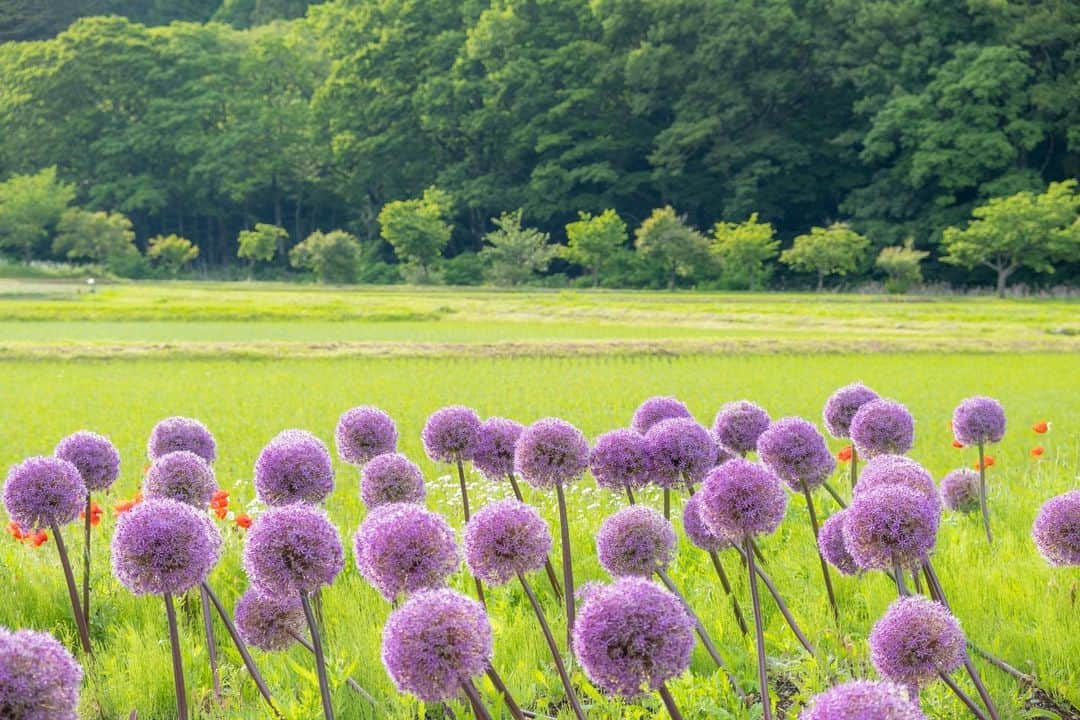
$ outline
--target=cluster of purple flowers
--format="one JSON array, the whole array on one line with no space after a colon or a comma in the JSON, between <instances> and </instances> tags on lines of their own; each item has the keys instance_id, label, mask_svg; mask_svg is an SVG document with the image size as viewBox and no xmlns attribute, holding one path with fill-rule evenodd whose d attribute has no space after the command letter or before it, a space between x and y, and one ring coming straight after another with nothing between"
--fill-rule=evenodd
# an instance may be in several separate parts
<instances>
[{"instance_id":1,"label":"cluster of purple flowers","mask_svg":"<svg viewBox=\"0 0 1080 720\"><path fill-rule=\"evenodd\" d=\"M953 511L968 513L977 512L980 506L980 477L978 472L967 468L952 470L942 478L940 486L941 497L945 507Z\"/></svg>"},{"instance_id":2,"label":"cluster of purple flowers","mask_svg":"<svg viewBox=\"0 0 1080 720\"><path fill-rule=\"evenodd\" d=\"M388 414L378 408L370 406L361 406L350 409L340 416L335 432L336 448L341 459L350 464L363 465L374 457L395 451L398 438L397 430L394 422Z\"/></svg>"},{"instance_id":3,"label":"cluster of purple flowers","mask_svg":"<svg viewBox=\"0 0 1080 720\"><path fill-rule=\"evenodd\" d=\"M655 423L644 436L644 447L652 480L662 487L675 488L685 482L698 483L715 464L717 457L717 443L708 431L691 418L672 418Z\"/></svg>"},{"instance_id":4,"label":"cluster of purple flowers","mask_svg":"<svg viewBox=\"0 0 1080 720\"><path fill-rule=\"evenodd\" d=\"M89 491L105 491L118 479L120 467L120 456L118 450L106 437L90 431L79 431L62 439L54 451L54 456L72 463L77 468Z\"/></svg>"},{"instance_id":5,"label":"cluster of purple flowers","mask_svg":"<svg viewBox=\"0 0 1080 720\"><path fill-rule=\"evenodd\" d=\"M639 406L633 415L631 425L632 429L643 435L656 424L664 420L676 418L692 418L691 413L684 403L673 397L667 396L658 396L647 399Z\"/></svg>"},{"instance_id":6,"label":"cluster of purple flowers","mask_svg":"<svg viewBox=\"0 0 1080 720\"><path fill-rule=\"evenodd\" d=\"M750 401L742 400L726 404L719 410L714 420L712 431L720 447L733 455L744 455L757 449L759 438L768 428L771 421L767 411Z\"/></svg>"},{"instance_id":7,"label":"cluster of purple flowers","mask_svg":"<svg viewBox=\"0 0 1080 720\"><path fill-rule=\"evenodd\" d=\"M650 465L643 436L632 429L617 429L598 436L590 453L589 466L598 486L611 490L621 491L628 487L633 490L643 487L650 480Z\"/></svg>"},{"instance_id":8,"label":"cluster of purple flowers","mask_svg":"<svg viewBox=\"0 0 1080 720\"><path fill-rule=\"evenodd\" d=\"M25 630L11 631L0 626L0 716L6 720L78 720L78 696L84 672L73 657L57 640L47 633Z\"/></svg>"},{"instance_id":9,"label":"cluster of purple flowers","mask_svg":"<svg viewBox=\"0 0 1080 720\"><path fill-rule=\"evenodd\" d=\"M869 636L869 642L873 664L882 677L911 688L917 688L937 679L939 673L948 674L962 665L966 659L966 640L958 621L943 605L922 596L912 596L896 600L875 624Z\"/></svg>"},{"instance_id":10,"label":"cluster of purple flowers","mask_svg":"<svg viewBox=\"0 0 1080 720\"><path fill-rule=\"evenodd\" d=\"M344 567L344 551L337 531L323 511L302 502L269 509L254 522L247 535L242 558L243 567L253 584L263 593L276 597L314 592L324 585L330 585Z\"/></svg>"},{"instance_id":11,"label":"cluster of purple flowers","mask_svg":"<svg viewBox=\"0 0 1080 720\"><path fill-rule=\"evenodd\" d=\"M698 510L706 526L715 534L736 540L755 535L771 533L778 527L786 511L788 498L779 479L765 466L742 459L732 459L708 473L701 489Z\"/></svg>"},{"instance_id":12,"label":"cluster of purple flowers","mask_svg":"<svg viewBox=\"0 0 1080 720\"><path fill-rule=\"evenodd\" d=\"M886 399L875 399L862 404L852 418L849 428L850 436L859 454L865 457L881 454L903 454L910 450L914 440L914 420L907 408L898 402Z\"/></svg>"},{"instance_id":13,"label":"cluster of purple flowers","mask_svg":"<svg viewBox=\"0 0 1080 720\"><path fill-rule=\"evenodd\" d=\"M823 437L813 424L799 417L787 417L776 421L763 431L757 441L757 449L762 462L794 491L801 491L804 483L810 489L821 486L835 470L836 462L829 450Z\"/></svg>"},{"instance_id":14,"label":"cluster of purple flowers","mask_svg":"<svg viewBox=\"0 0 1080 720\"><path fill-rule=\"evenodd\" d=\"M172 499L204 510L210 502L217 487L213 469L201 456L189 451L175 451L160 456L153 461L144 479L143 486L144 495L147 499L162 498Z\"/></svg>"},{"instance_id":15,"label":"cluster of purple flowers","mask_svg":"<svg viewBox=\"0 0 1080 720\"><path fill-rule=\"evenodd\" d=\"M237 602L234 612L237 630L244 642L265 651L282 651L293 645L298 637L302 637L306 629L306 619L299 595L276 597L264 593L253 587L247 589Z\"/></svg>"},{"instance_id":16,"label":"cluster of purple flowers","mask_svg":"<svg viewBox=\"0 0 1080 720\"><path fill-rule=\"evenodd\" d=\"M370 513L355 535L354 542L355 562L362 576L388 600L420 590L443 587L447 579L459 567L460 559L453 531L442 517L417 505L401 503L383 506Z\"/></svg>"},{"instance_id":17,"label":"cluster of purple flowers","mask_svg":"<svg viewBox=\"0 0 1080 720\"><path fill-rule=\"evenodd\" d=\"M3 503L11 519L26 530L31 530L65 525L75 520L85 505L87 487L77 467L66 460L53 457L38 456L29 458L11 468L4 483L3 494Z\"/></svg>"},{"instance_id":18,"label":"cluster of purple flowers","mask_svg":"<svg viewBox=\"0 0 1080 720\"><path fill-rule=\"evenodd\" d=\"M1057 566L1080 566L1080 490L1074 490L1048 500L1041 508L1033 525L1032 534L1039 551L1049 564Z\"/></svg>"},{"instance_id":19,"label":"cluster of purple flowers","mask_svg":"<svg viewBox=\"0 0 1080 720\"><path fill-rule=\"evenodd\" d=\"M325 444L311 433L301 430L285 430L275 437L263 449L256 460L254 472L254 484L258 498L268 505L277 506L300 502L316 504L323 501L334 488L334 473L330 454Z\"/></svg>"},{"instance_id":20,"label":"cluster of purple flowers","mask_svg":"<svg viewBox=\"0 0 1080 720\"><path fill-rule=\"evenodd\" d=\"M558 418L544 418L533 423L522 431L515 447L515 470L533 487L543 489L565 484L580 476L588 466L589 456L589 446L582 432L566 421Z\"/></svg>"},{"instance_id":21,"label":"cluster of purple flowers","mask_svg":"<svg viewBox=\"0 0 1080 720\"><path fill-rule=\"evenodd\" d=\"M514 472L514 459L516 443L525 427L520 423L503 417L490 417L480 425L478 437L472 459L474 466L490 480L495 481L505 478Z\"/></svg>"},{"instance_id":22,"label":"cluster of purple flowers","mask_svg":"<svg viewBox=\"0 0 1080 720\"><path fill-rule=\"evenodd\" d=\"M904 486L922 495L933 506L940 506L940 497L936 486L929 472L918 463L904 456L885 454L872 457L864 467L854 492L856 497L887 486Z\"/></svg>"},{"instance_id":23,"label":"cluster of purple flowers","mask_svg":"<svg viewBox=\"0 0 1080 720\"><path fill-rule=\"evenodd\" d=\"M834 438L848 438L850 434L850 426L855 415L861 407L867 403L878 399L878 394L860 382L856 382L838 389L827 399L823 412L823 420L828 431Z\"/></svg>"},{"instance_id":24,"label":"cluster of purple flowers","mask_svg":"<svg viewBox=\"0 0 1080 720\"><path fill-rule=\"evenodd\" d=\"M364 467L361 474L361 499L368 508L375 508L384 505L398 503L422 503L426 495L423 477L420 468L405 456L397 453L386 453L372 457Z\"/></svg>"},{"instance_id":25,"label":"cluster of purple flowers","mask_svg":"<svg viewBox=\"0 0 1080 720\"><path fill-rule=\"evenodd\" d=\"M478 442L481 420L475 411L470 408L462 406L448 406L437 411L428 418L422 431L421 436L426 453L432 460L450 463L460 460L466 461L472 459Z\"/></svg>"},{"instance_id":26,"label":"cluster of purple flowers","mask_svg":"<svg viewBox=\"0 0 1080 720\"><path fill-rule=\"evenodd\" d=\"M158 422L152 430L149 438L147 451L149 459L154 460L168 453L180 451L190 451L201 457L210 464L216 460L216 441L206 426L197 420L184 417L169 417Z\"/></svg>"},{"instance_id":27,"label":"cluster of purple flowers","mask_svg":"<svg viewBox=\"0 0 1080 720\"><path fill-rule=\"evenodd\" d=\"M842 684L816 696L799 716L800 720L927 720L916 703L910 699L907 691L903 686L888 682L858 680Z\"/></svg>"},{"instance_id":28,"label":"cluster of purple flowers","mask_svg":"<svg viewBox=\"0 0 1080 720\"><path fill-rule=\"evenodd\" d=\"M547 524L534 508L516 500L506 500L488 505L472 516L465 529L464 546L466 561L473 576L493 585L505 584L518 574L524 574L540 568L544 565L552 545L552 538Z\"/></svg>"},{"instance_id":29,"label":"cluster of purple flowers","mask_svg":"<svg viewBox=\"0 0 1080 720\"><path fill-rule=\"evenodd\" d=\"M1006 426L1006 418L1003 407L994 399L983 396L976 396L962 401L955 410L952 419L952 427L956 440L965 445L970 446L987 443L998 443L1004 435Z\"/></svg>"},{"instance_id":30,"label":"cluster of purple flowers","mask_svg":"<svg viewBox=\"0 0 1080 720\"><path fill-rule=\"evenodd\" d=\"M598 559L606 571L614 577L631 576L649 577L656 571L666 569L675 557L676 534L671 524L657 511L641 505L635 505L621 510L605 519L596 536Z\"/></svg>"},{"instance_id":31,"label":"cluster of purple flowers","mask_svg":"<svg viewBox=\"0 0 1080 720\"><path fill-rule=\"evenodd\" d=\"M941 515L939 501L904 485L888 485L857 495L845 514L843 533L846 547L856 564L862 569L892 570L896 566L907 568L917 566L925 559L935 543Z\"/></svg>"}]
</instances>

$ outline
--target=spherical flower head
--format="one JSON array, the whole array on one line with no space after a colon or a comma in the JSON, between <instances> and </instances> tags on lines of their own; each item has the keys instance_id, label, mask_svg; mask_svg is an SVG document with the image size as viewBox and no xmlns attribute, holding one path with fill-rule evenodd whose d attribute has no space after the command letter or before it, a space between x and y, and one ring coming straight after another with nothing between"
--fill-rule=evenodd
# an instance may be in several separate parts
<instances>
[{"instance_id":1,"label":"spherical flower head","mask_svg":"<svg viewBox=\"0 0 1080 720\"><path fill-rule=\"evenodd\" d=\"M706 526L715 534L740 541L747 536L771 533L778 527L786 512L787 496L779 479L767 468L760 464L737 458L729 461L711 471L705 480L700 491L699 513Z\"/></svg>"},{"instance_id":2,"label":"spherical flower head","mask_svg":"<svg viewBox=\"0 0 1080 720\"><path fill-rule=\"evenodd\" d=\"M803 491L803 482L811 490L825 482L835 469L836 461L826 444L825 439L813 424L799 417L785 417L771 424L758 439L758 455L764 464L794 491Z\"/></svg>"},{"instance_id":3,"label":"spherical flower head","mask_svg":"<svg viewBox=\"0 0 1080 720\"><path fill-rule=\"evenodd\" d=\"M184 417L170 417L162 420L152 429L148 444L148 457L152 461L163 455L173 452L186 450L197 454L209 463L213 463L216 458L216 441L206 426L197 420Z\"/></svg>"},{"instance_id":4,"label":"spherical flower head","mask_svg":"<svg viewBox=\"0 0 1080 720\"><path fill-rule=\"evenodd\" d=\"M254 470L254 484L258 498L267 505L278 506L301 502L316 504L322 501L332 492L334 485L334 473L330 454L325 444L311 433L301 430L285 430L275 437L264 447L257 458Z\"/></svg>"},{"instance_id":5,"label":"spherical flower head","mask_svg":"<svg viewBox=\"0 0 1080 720\"><path fill-rule=\"evenodd\" d=\"M869 637L872 662L880 675L886 679L910 687L919 687L937 679L939 672L947 674L961 666L966 659L966 639L956 618L942 604L921 596L912 596L895 600L873 627Z\"/></svg>"},{"instance_id":6,"label":"spherical flower head","mask_svg":"<svg viewBox=\"0 0 1080 720\"><path fill-rule=\"evenodd\" d=\"M889 485L857 495L846 512L843 530L846 547L860 569L892 570L896 564L904 568L914 567L925 558L934 545L940 520L940 505L930 500L923 494L903 485Z\"/></svg>"},{"instance_id":7,"label":"spherical flower head","mask_svg":"<svg viewBox=\"0 0 1080 720\"><path fill-rule=\"evenodd\" d=\"M715 464L717 456L717 443L708 431L691 418L675 418L656 422L645 435L644 444L653 480L663 487L671 488L680 486L684 482L699 483L705 475Z\"/></svg>"},{"instance_id":8,"label":"spherical flower head","mask_svg":"<svg viewBox=\"0 0 1080 720\"><path fill-rule=\"evenodd\" d=\"M313 592L324 585L330 585L344 567L344 551L337 531L323 511L303 503L271 508L259 517L247 532L242 559L243 568L252 582L261 592L276 597Z\"/></svg>"},{"instance_id":9,"label":"spherical flower head","mask_svg":"<svg viewBox=\"0 0 1080 720\"><path fill-rule=\"evenodd\" d=\"M576 427L559 418L544 418L527 427L522 433L515 448L515 470L532 486L538 488L551 488L558 484L565 484L582 474L588 465L589 447L586 438Z\"/></svg>"},{"instance_id":10,"label":"spherical flower head","mask_svg":"<svg viewBox=\"0 0 1080 720\"><path fill-rule=\"evenodd\" d=\"M951 471L943 477L940 486L940 491L945 507L953 511L967 513L978 512L980 505L980 477L978 472L966 468Z\"/></svg>"},{"instance_id":11,"label":"spherical flower head","mask_svg":"<svg viewBox=\"0 0 1080 720\"><path fill-rule=\"evenodd\" d=\"M846 510L841 510L828 518L821 526L818 537L818 546L824 559L842 574L850 576L858 573L859 567L848 551L844 536L844 526L846 522Z\"/></svg>"},{"instance_id":12,"label":"spherical flower head","mask_svg":"<svg viewBox=\"0 0 1080 720\"><path fill-rule=\"evenodd\" d=\"M220 557L222 542L220 534L207 515L184 503L166 498L146 499L120 515L111 542L112 569L115 576L128 590L137 595L150 594L182 594L205 580Z\"/></svg>"},{"instance_id":13,"label":"spherical flower head","mask_svg":"<svg viewBox=\"0 0 1080 720\"><path fill-rule=\"evenodd\" d=\"M87 488L76 466L66 460L53 457L38 456L29 458L11 468L5 480L3 491L3 502L9 516L25 530L47 529L52 525L62 526L75 520L86 503Z\"/></svg>"},{"instance_id":14,"label":"spherical flower head","mask_svg":"<svg viewBox=\"0 0 1080 720\"><path fill-rule=\"evenodd\" d=\"M683 517L683 528L688 538L694 546L707 551L718 552L731 546L731 540L724 536L713 532L702 520L700 512L700 493L696 493L684 504Z\"/></svg>"},{"instance_id":15,"label":"spherical flower head","mask_svg":"<svg viewBox=\"0 0 1080 720\"><path fill-rule=\"evenodd\" d=\"M202 509L207 507L218 488L212 468L203 458L189 451L178 451L163 455L153 461L143 481L143 493L146 498L169 498Z\"/></svg>"},{"instance_id":16,"label":"spherical flower head","mask_svg":"<svg viewBox=\"0 0 1080 720\"><path fill-rule=\"evenodd\" d=\"M478 469L490 480L501 480L514 473L514 455L516 443L525 426L520 423L503 417L490 417L480 425L478 436L472 459L474 466Z\"/></svg>"},{"instance_id":17,"label":"spherical flower head","mask_svg":"<svg viewBox=\"0 0 1080 720\"><path fill-rule=\"evenodd\" d=\"M854 495L858 495L887 485L903 485L922 494L934 505L940 506L940 496L930 473L917 462L904 456L886 454L875 456L869 459L859 475Z\"/></svg>"},{"instance_id":18,"label":"spherical flower head","mask_svg":"<svg viewBox=\"0 0 1080 720\"><path fill-rule=\"evenodd\" d=\"M430 459L448 463L460 460L467 461L473 458L479 436L481 421L478 415L473 409L463 406L447 406L433 413L427 420L421 434L423 444L426 452Z\"/></svg>"},{"instance_id":19,"label":"spherical flower head","mask_svg":"<svg viewBox=\"0 0 1080 720\"><path fill-rule=\"evenodd\" d=\"M917 703L909 699L908 690L894 683L857 680L838 685L814 697L807 708L800 713L799 720L926 720Z\"/></svg>"},{"instance_id":20,"label":"spherical flower head","mask_svg":"<svg viewBox=\"0 0 1080 720\"><path fill-rule=\"evenodd\" d=\"M448 588L418 593L390 615L383 630L382 661L399 692L409 692L425 702L438 702L454 698L460 693L461 681L485 673L493 655L491 627L482 605Z\"/></svg>"},{"instance_id":21,"label":"spherical flower head","mask_svg":"<svg viewBox=\"0 0 1080 720\"><path fill-rule=\"evenodd\" d=\"M903 454L910 450L914 440L914 419L904 405L888 399L876 399L868 402L861 406L853 417L850 426L850 436L859 454L865 457L881 454Z\"/></svg>"},{"instance_id":22,"label":"spherical flower head","mask_svg":"<svg viewBox=\"0 0 1080 720\"><path fill-rule=\"evenodd\" d=\"M756 449L759 437L770 425L770 417L763 408L747 400L742 400L724 404L715 417L712 431L721 447L735 455L743 455Z\"/></svg>"},{"instance_id":23,"label":"spherical flower head","mask_svg":"<svg viewBox=\"0 0 1080 720\"><path fill-rule=\"evenodd\" d=\"M537 511L530 506L515 500L504 500L486 506L472 516L465 529L464 538L465 557L472 575L492 585L502 585L519 575L541 568L547 559L552 543L549 527Z\"/></svg>"},{"instance_id":24,"label":"spherical flower head","mask_svg":"<svg viewBox=\"0 0 1080 720\"><path fill-rule=\"evenodd\" d=\"M643 435L656 424L664 420L675 418L692 418L690 411L684 403L671 396L656 396L646 400L635 410L631 424L632 429Z\"/></svg>"},{"instance_id":25,"label":"spherical flower head","mask_svg":"<svg viewBox=\"0 0 1080 720\"><path fill-rule=\"evenodd\" d=\"M590 453L589 466L598 486L611 490L622 491L626 488L637 489L642 487L648 482L650 469L643 436L634 430L626 429L618 429L605 433L598 437Z\"/></svg>"},{"instance_id":26,"label":"spherical flower head","mask_svg":"<svg viewBox=\"0 0 1080 720\"><path fill-rule=\"evenodd\" d=\"M973 446L982 443L997 443L1002 439L1006 428L1006 419L1004 410L997 400L982 395L963 400L953 412L952 427L956 440L967 446Z\"/></svg>"},{"instance_id":27,"label":"spherical flower head","mask_svg":"<svg viewBox=\"0 0 1080 720\"><path fill-rule=\"evenodd\" d=\"M573 632L573 650L590 680L606 691L627 698L637 697L682 674L689 666L694 639L692 622L680 600L671 593L643 578L621 578L612 584L594 589L590 592L577 617Z\"/></svg>"},{"instance_id":28,"label":"spherical flower head","mask_svg":"<svg viewBox=\"0 0 1080 720\"><path fill-rule=\"evenodd\" d=\"M387 453L371 458L364 467L361 474L361 498L369 509L393 503L423 503L426 495L423 477L420 468L405 456L397 453Z\"/></svg>"},{"instance_id":29,"label":"spherical flower head","mask_svg":"<svg viewBox=\"0 0 1080 720\"><path fill-rule=\"evenodd\" d=\"M369 514L354 536L354 555L356 564L362 576L388 600L423 589L443 588L448 577L455 572L461 562L453 531L441 516L417 505L403 503L383 506Z\"/></svg>"},{"instance_id":30,"label":"spherical flower head","mask_svg":"<svg viewBox=\"0 0 1080 720\"><path fill-rule=\"evenodd\" d=\"M618 511L604 520L596 536L598 558L602 566L612 577L634 576L649 578L654 571L666 570L675 556L676 536L672 525L657 511L642 505L634 505Z\"/></svg>"},{"instance_id":31,"label":"spherical flower head","mask_svg":"<svg viewBox=\"0 0 1080 720\"><path fill-rule=\"evenodd\" d=\"M299 596L273 597L265 594L253 587L249 587L235 605L234 616L237 630L244 642L265 651L282 651L293 645L296 641L295 636L303 637L306 627L306 617Z\"/></svg>"},{"instance_id":32,"label":"spherical flower head","mask_svg":"<svg viewBox=\"0 0 1080 720\"><path fill-rule=\"evenodd\" d=\"M79 692L84 672L72 655L51 634L27 630L10 631L0 626L0 716L7 720L78 720Z\"/></svg>"},{"instance_id":33,"label":"spherical flower head","mask_svg":"<svg viewBox=\"0 0 1080 720\"><path fill-rule=\"evenodd\" d=\"M823 412L823 419L828 432L834 437L839 439L848 438L850 434L850 426L856 412L864 405L879 398L878 394L860 382L856 382L838 389L827 399Z\"/></svg>"},{"instance_id":34,"label":"spherical flower head","mask_svg":"<svg viewBox=\"0 0 1080 720\"><path fill-rule=\"evenodd\" d=\"M1048 563L1055 566L1080 566L1080 490L1074 490L1048 500L1041 508L1033 525L1032 534L1039 551Z\"/></svg>"},{"instance_id":35,"label":"spherical flower head","mask_svg":"<svg viewBox=\"0 0 1080 720\"><path fill-rule=\"evenodd\" d=\"M89 491L100 491L107 490L119 476L120 464L120 456L118 450L106 437L90 431L79 431L62 439L54 451L55 457L75 464Z\"/></svg>"},{"instance_id":36,"label":"spherical flower head","mask_svg":"<svg viewBox=\"0 0 1080 720\"><path fill-rule=\"evenodd\" d=\"M395 452L398 436L394 421L387 413L373 406L359 406L346 411L340 416L335 432L335 441L338 454L344 462L356 465L362 465L378 455Z\"/></svg>"}]
</instances>

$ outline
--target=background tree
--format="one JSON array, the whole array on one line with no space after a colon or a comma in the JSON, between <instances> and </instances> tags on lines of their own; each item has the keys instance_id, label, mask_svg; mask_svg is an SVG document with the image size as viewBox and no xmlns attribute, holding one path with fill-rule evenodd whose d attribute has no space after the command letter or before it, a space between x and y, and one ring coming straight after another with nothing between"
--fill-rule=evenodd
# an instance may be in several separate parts
<instances>
[{"instance_id":1,"label":"background tree","mask_svg":"<svg viewBox=\"0 0 1080 720\"><path fill-rule=\"evenodd\" d=\"M293 247L289 254L290 262L294 267L313 271L321 283L350 284L356 282L358 261L360 257L362 248L356 237L344 231L337 230L326 233L317 231L309 235L304 241Z\"/></svg>"},{"instance_id":2,"label":"background tree","mask_svg":"<svg viewBox=\"0 0 1080 720\"><path fill-rule=\"evenodd\" d=\"M505 214L493 219L496 229L484 236L485 246L479 253L487 268L486 277L496 285L519 285L534 277L535 273L544 271L557 252L557 248L548 244L549 235L534 228L522 226L523 209Z\"/></svg>"},{"instance_id":3,"label":"background tree","mask_svg":"<svg viewBox=\"0 0 1080 720\"><path fill-rule=\"evenodd\" d=\"M757 213L752 213L747 221L740 223L717 222L714 227L712 249L720 264L724 285L731 289L746 289L755 290L763 288L772 270L765 264L778 256L779 244L771 224L759 222Z\"/></svg>"},{"instance_id":4,"label":"background tree","mask_svg":"<svg viewBox=\"0 0 1080 720\"><path fill-rule=\"evenodd\" d=\"M92 212L73 208L64 212L57 226L57 234L53 242L53 252L68 259L105 263L113 259L139 252L134 244L135 236L130 220L122 213Z\"/></svg>"},{"instance_id":5,"label":"background tree","mask_svg":"<svg viewBox=\"0 0 1080 720\"><path fill-rule=\"evenodd\" d=\"M419 267L423 281L429 280L429 267L440 256L450 239L452 227L446 218L453 204L450 196L436 187L426 189L421 198L387 203L380 212L378 218L381 229L381 237L393 247L398 258L407 263L413 263Z\"/></svg>"},{"instance_id":6,"label":"background tree","mask_svg":"<svg viewBox=\"0 0 1080 720\"><path fill-rule=\"evenodd\" d=\"M28 261L56 225L74 197L75 191L71 185L58 181L56 167L49 167L31 175L17 175L0 184L0 247L8 248L19 253Z\"/></svg>"},{"instance_id":7,"label":"background tree","mask_svg":"<svg viewBox=\"0 0 1080 720\"><path fill-rule=\"evenodd\" d=\"M616 255L626 242L628 230L626 224L613 209L608 209L598 215L583 212L579 213L579 219L566 225L566 234L569 242L564 254L570 260L590 270L592 277L593 287L599 287L601 268Z\"/></svg>"},{"instance_id":8,"label":"background tree","mask_svg":"<svg viewBox=\"0 0 1080 720\"><path fill-rule=\"evenodd\" d=\"M797 236L792 247L781 254L780 260L798 272L817 273L817 290L821 291L824 286L824 277L831 275L844 276L857 271L861 266L865 255L869 247L869 240L843 223L835 223L826 228L813 227L809 234Z\"/></svg>"},{"instance_id":9,"label":"background tree","mask_svg":"<svg viewBox=\"0 0 1080 720\"><path fill-rule=\"evenodd\" d=\"M928 252L914 249L914 238L908 237L903 246L892 246L881 249L874 266L886 274L886 289L893 293L905 293L914 285L922 282L921 261L930 256Z\"/></svg>"},{"instance_id":10,"label":"background tree","mask_svg":"<svg viewBox=\"0 0 1080 720\"><path fill-rule=\"evenodd\" d=\"M147 255L152 262L167 273L175 277L184 267L198 257L199 249L186 238L173 234L151 238L148 245Z\"/></svg>"},{"instance_id":11,"label":"background tree","mask_svg":"<svg viewBox=\"0 0 1080 720\"><path fill-rule=\"evenodd\" d=\"M271 262L277 253L279 246L283 246L288 239L288 232L283 228L271 224L257 223L252 230L244 230L239 233L237 254L239 258L248 260L252 271L257 262Z\"/></svg>"},{"instance_id":12,"label":"background tree","mask_svg":"<svg viewBox=\"0 0 1080 720\"><path fill-rule=\"evenodd\" d=\"M690 277L707 261L708 247L706 239L695 229L689 226L683 217L678 216L670 205L656 210L635 230L635 246L644 258L655 263L663 269L669 291L674 289L678 278Z\"/></svg>"}]
</instances>

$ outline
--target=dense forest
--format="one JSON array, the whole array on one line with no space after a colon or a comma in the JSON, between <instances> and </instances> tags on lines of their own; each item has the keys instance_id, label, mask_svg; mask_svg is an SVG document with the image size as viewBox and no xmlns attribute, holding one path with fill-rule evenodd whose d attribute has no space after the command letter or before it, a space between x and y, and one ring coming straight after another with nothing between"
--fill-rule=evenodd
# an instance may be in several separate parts
<instances>
[{"instance_id":1,"label":"dense forest","mask_svg":"<svg viewBox=\"0 0 1080 720\"><path fill-rule=\"evenodd\" d=\"M623 244L634 247L634 229L667 205L703 233L756 216L773 227L781 249L797 237L842 221L867 239L866 261L851 274L868 273L879 250L909 242L909 250L927 253L926 276L955 284L993 282L993 269L973 272L940 261L945 228L963 227L980 204L1080 175L1080 4L1066 0L334 0L319 5L285 0L0 0L0 180L51 169L79 207L127 215L140 249L154 236L178 235L193 241L201 268L240 267L238 235L260 222L285 228L275 263L315 231L345 230L359 238L363 256L384 271L398 259L378 219L389 203L439 194L451 232L440 258L471 257L512 213L547 242L566 244L566 225L612 208L628 227ZM610 272L601 283L700 284L702 277L672 270ZM588 279L592 270L570 253L552 253L546 273ZM1054 283L1077 276L1061 254ZM45 238L27 256L58 257ZM778 278L798 282L797 266L788 264Z\"/></svg>"}]
</instances>

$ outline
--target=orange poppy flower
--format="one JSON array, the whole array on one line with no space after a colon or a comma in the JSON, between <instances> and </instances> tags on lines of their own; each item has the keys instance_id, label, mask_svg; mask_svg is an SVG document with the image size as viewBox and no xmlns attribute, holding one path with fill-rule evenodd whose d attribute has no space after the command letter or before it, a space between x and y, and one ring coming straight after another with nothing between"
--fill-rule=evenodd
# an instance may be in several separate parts
<instances>
[{"instance_id":1,"label":"orange poppy flower","mask_svg":"<svg viewBox=\"0 0 1080 720\"><path fill-rule=\"evenodd\" d=\"M227 502L230 494L229 491L223 489L219 489L213 493L212 497L212 501L221 501L223 500Z\"/></svg>"},{"instance_id":2,"label":"orange poppy flower","mask_svg":"<svg viewBox=\"0 0 1080 720\"><path fill-rule=\"evenodd\" d=\"M27 538L27 534L16 521L10 521L7 526L7 531L16 541L21 541Z\"/></svg>"},{"instance_id":3,"label":"orange poppy flower","mask_svg":"<svg viewBox=\"0 0 1080 720\"><path fill-rule=\"evenodd\" d=\"M91 525L96 526L100 523L103 510L97 502L93 502L91 508ZM85 519L85 509L79 513L79 519Z\"/></svg>"},{"instance_id":4,"label":"orange poppy flower","mask_svg":"<svg viewBox=\"0 0 1080 720\"><path fill-rule=\"evenodd\" d=\"M29 537L27 541L33 548L38 548L48 540L48 534L43 530L38 530Z\"/></svg>"},{"instance_id":5,"label":"orange poppy flower","mask_svg":"<svg viewBox=\"0 0 1080 720\"><path fill-rule=\"evenodd\" d=\"M965 446L958 440L954 439L952 442L952 447L957 449L961 449Z\"/></svg>"},{"instance_id":6,"label":"orange poppy flower","mask_svg":"<svg viewBox=\"0 0 1080 720\"><path fill-rule=\"evenodd\" d=\"M214 513L218 519L225 519L228 513L227 507L218 507L214 509Z\"/></svg>"},{"instance_id":7,"label":"orange poppy flower","mask_svg":"<svg viewBox=\"0 0 1080 720\"><path fill-rule=\"evenodd\" d=\"M245 514L239 514L235 519L236 525L244 529L250 528L252 524L252 519L249 515Z\"/></svg>"},{"instance_id":8,"label":"orange poppy flower","mask_svg":"<svg viewBox=\"0 0 1080 720\"><path fill-rule=\"evenodd\" d=\"M229 502L227 498L213 498L210 503L210 507L215 510L224 509L228 508Z\"/></svg>"},{"instance_id":9,"label":"orange poppy flower","mask_svg":"<svg viewBox=\"0 0 1080 720\"><path fill-rule=\"evenodd\" d=\"M995 457L987 455L984 458L983 468L987 468L991 467L996 464ZM975 470L980 470L979 463L977 462L972 465Z\"/></svg>"},{"instance_id":10,"label":"orange poppy flower","mask_svg":"<svg viewBox=\"0 0 1080 720\"><path fill-rule=\"evenodd\" d=\"M837 454L837 459L841 462L847 462L851 460L853 452L852 450L852 446L848 445L840 449Z\"/></svg>"},{"instance_id":11,"label":"orange poppy flower","mask_svg":"<svg viewBox=\"0 0 1080 720\"><path fill-rule=\"evenodd\" d=\"M1049 429L1049 424L1046 420L1035 423L1032 427L1033 431L1038 434L1045 434Z\"/></svg>"},{"instance_id":12,"label":"orange poppy flower","mask_svg":"<svg viewBox=\"0 0 1080 720\"><path fill-rule=\"evenodd\" d=\"M1043 446L1036 446L1030 450L1031 456L1037 458L1042 456L1045 452Z\"/></svg>"}]
</instances>

